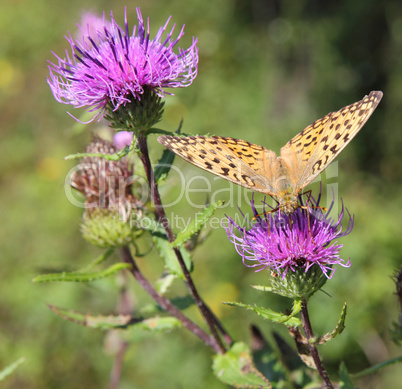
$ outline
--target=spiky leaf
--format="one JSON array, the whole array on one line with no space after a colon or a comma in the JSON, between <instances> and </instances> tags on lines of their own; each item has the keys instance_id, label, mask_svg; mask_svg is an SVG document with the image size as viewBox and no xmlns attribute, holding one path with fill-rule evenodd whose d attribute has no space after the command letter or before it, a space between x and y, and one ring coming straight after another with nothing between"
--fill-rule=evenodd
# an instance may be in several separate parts
<instances>
[{"instance_id":1,"label":"spiky leaf","mask_svg":"<svg viewBox=\"0 0 402 389\"><path fill-rule=\"evenodd\" d=\"M343 361L342 361L340 365L339 374L340 381L339 382L339 388L342 389L353 389L355 388L351 380L351 377L350 377L345 365Z\"/></svg>"},{"instance_id":2,"label":"spiky leaf","mask_svg":"<svg viewBox=\"0 0 402 389\"><path fill-rule=\"evenodd\" d=\"M155 169L155 179L158 184L165 180L167 177L169 173L175 157L174 153L167 149L166 148L163 152L162 156L158 163L158 164Z\"/></svg>"},{"instance_id":3,"label":"spiky leaf","mask_svg":"<svg viewBox=\"0 0 402 389\"><path fill-rule=\"evenodd\" d=\"M70 282L88 282L108 277L112 275L121 270L126 269L131 267L131 264L121 263L116 263L111 266L107 269L96 272L87 273L73 272L64 272L60 273L46 274L35 277L32 281L35 282L55 282L59 281Z\"/></svg>"},{"instance_id":4,"label":"spiky leaf","mask_svg":"<svg viewBox=\"0 0 402 389\"><path fill-rule=\"evenodd\" d=\"M223 382L234 386L238 388L272 388L272 387L267 378L262 375L255 367L252 360L249 348L244 343L238 342L233 345L225 354L219 354L213 357L213 370L216 376Z\"/></svg>"},{"instance_id":5,"label":"spiky leaf","mask_svg":"<svg viewBox=\"0 0 402 389\"><path fill-rule=\"evenodd\" d=\"M133 329L140 329L155 332L160 332L171 331L174 329L182 327L182 323L176 318L167 316L168 317L155 317L146 319L134 324Z\"/></svg>"},{"instance_id":6,"label":"spiky leaf","mask_svg":"<svg viewBox=\"0 0 402 389\"><path fill-rule=\"evenodd\" d=\"M153 238L155 245L165 262L166 269L172 274L184 280L184 275L181 268L174 251L169 242L164 238L154 234ZM193 264L190 253L184 248L181 248L180 251L187 269L191 273L193 269Z\"/></svg>"},{"instance_id":7,"label":"spiky leaf","mask_svg":"<svg viewBox=\"0 0 402 389\"><path fill-rule=\"evenodd\" d=\"M347 304L345 301L340 317L336 326L335 329L331 332L319 337L316 339L311 340L311 343L322 344L323 344L333 339L338 335L342 333L345 327L345 323L347 308Z\"/></svg>"},{"instance_id":8,"label":"spiky leaf","mask_svg":"<svg viewBox=\"0 0 402 389\"><path fill-rule=\"evenodd\" d=\"M12 374L15 369L22 363L26 360L25 359L24 356L13 363L7 366L0 371L0 381L3 381L8 375Z\"/></svg>"},{"instance_id":9,"label":"spiky leaf","mask_svg":"<svg viewBox=\"0 0 402 389\"><path fill-rule=\"evenodd\" d=\"M173 274L166 272L156 281L155 286L156 290L161 294L165 294L172 283L176 277Z\"/></svg>"},{"instance_id":10,"label":"spiky leaf","mask_svg":"<svg viewBox=\"0 0 402 389\"><path fill-rule=\"evenodd\" d=\"M244 304L239 302L225 302L223 303L232 306L236 306L248 309L253 311L264 318L272 321L276 323L285 324L288 326L297 326L301 325L301 320L293 316L297 313L293 311L291 315L285 315L281 313L270 310L270 309L253 305Z\"/></svg>"},{"instance_id":11,"label":"spiky leaf","mask_svg":"<svg viewBox=\"0 0 402 389\"><path fill-rule=\"evenodd\" d=\"M398 363L402 363L402 355L398 357L394 358L380 363L364 370L358 373L352 374L351 375L352 377L356 377L356 378L364 376L370 374L372 374L385 367Z\"/></svg>"},{"instance_id":12,"label":"spiky leaf","mask_svg":"<svg viewBox=\"0 0 402 389\"><path fill-rule=\"evenodd\" d=\"M53 312L59 316L64 319L87 327L108 330L108 329L125 328L130 324L136 323L130 315L111 315L107 316L99 315L93 316L95 315L86 314L70 310L63 309L52 305L47 305Z\"/></svg>"},{"instance_id":13,"label":"spiky leaf","mask_svg":"<svg viewBox=\"0 0 402 389\"><path fill-rule=\"evenodd\" d=\"M114 248L109 248L109 249L94 260L91 263L84 267L79 270L78 273L86 273L91 269L100 264L110 257L113 252L114 252Z\"/></svg>"},{"instance_id":14,"label":"spiky leaf","mask_svg":"<svg viewBox=\"0 0 402 389\"><path fill-rule=\"evenodd\" d=\"M160 160L159 160L158 164L155 169L154 173L155 175L155 179L158 184L166 179L168 175L172 165L175 157L174 153L167 149L165 149ZM181 121L177 130L176 129L176 134L180 134L181 128L183 123L183 119ZM159 133L157 129L152 129L153 133Z\"/></svg>"},{"instance_id":15,"label":"spiky leaf","mask_svg":"<svg viewBox=\"0 0 402 389\"><path fill-rule=\"evenodd\" d=\"M70 154L63 159L67 160L71 160L78 159L86 157L97 157L105 159L111 161L117 161L126 156L131 152L134 148L135 141L134 140L132 144L127 146L123 149L114 154L94 153L82 153Z\"/></svg>"},{"instance_id":16,"label":"spiky leaf","mask_svg":"<svg viewBox=\"0 0 402 389\"><path fill-rule=\"evenodd\" d=\"M184 231L180 232L177 236L175 240L172 244L173 247L180 247L186 243L192 236L201 230L201 229L208 221L213 215L217 209L223 205L223 201L219 201L210 205L202 211L196 214L195 218L191 222L185 229Z\"/></svg>"}]
</instances>

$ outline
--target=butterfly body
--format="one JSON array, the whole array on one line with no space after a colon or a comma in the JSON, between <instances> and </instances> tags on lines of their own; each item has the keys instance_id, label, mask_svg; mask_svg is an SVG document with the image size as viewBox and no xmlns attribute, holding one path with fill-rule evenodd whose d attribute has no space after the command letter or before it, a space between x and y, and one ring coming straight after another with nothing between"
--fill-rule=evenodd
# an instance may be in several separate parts
<instances>
[{"instance_id":1,"label":"butterfly body","mask_svg":"<svg viewBox=\"0 0 402 389\"><path fill-rule=\"evenodd\" d=\"M203 169L234 183L253 190L267 194L277 199L280 210L287 214L293 213L298 207L298 195L302 189L314 180L334 159L360 130L374 111L382 97L382 92L374 91L361 100L329 114L316 121L294 137L282 148L279 156L273 151L244 140L217 136L208 137L200 136L191 136L185 137L164 135L159 137L158 141L173 152L189 162Z\"/></svg>"}]
</instances>

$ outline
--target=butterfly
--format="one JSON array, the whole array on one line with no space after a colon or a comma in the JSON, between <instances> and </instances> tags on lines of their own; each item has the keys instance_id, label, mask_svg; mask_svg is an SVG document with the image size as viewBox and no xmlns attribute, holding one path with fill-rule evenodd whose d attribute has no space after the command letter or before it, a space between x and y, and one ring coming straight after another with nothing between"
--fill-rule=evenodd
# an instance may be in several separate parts
<instances>
[{"instance_id":1,"label":"butterfly","mask_svg":"<svg viewBox=\"0 0 402 389\"><path fill-rule=\"evenodd\" d=\"M278 202L278 208L287 215L292 214L299 206L297 199L300 191L315 179L338 155L361 129L377 107L383 95L382 91L372 91L368 96L335 112L331 112L307 127L281 148L279 156L273 151L247 141L233 138L216 136L209 137L199 136L189 136L183 137L165 135L158 137L158 142L187 161L201 168L225 179L242 186L274 197Z\"/></svg>"}]
</instances>

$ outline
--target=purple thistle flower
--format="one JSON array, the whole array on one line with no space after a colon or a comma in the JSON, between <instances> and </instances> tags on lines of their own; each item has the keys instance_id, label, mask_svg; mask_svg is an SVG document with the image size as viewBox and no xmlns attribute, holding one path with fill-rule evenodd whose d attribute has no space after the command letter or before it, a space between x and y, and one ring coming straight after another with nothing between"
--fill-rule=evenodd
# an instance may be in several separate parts
<instances>
[{"instance_id":1,"label":"purple thistle flower","mask_svg":"<svg viewBox=\"0 0 402 389\"><path fill-rule=\"evenodd\" d=\"M333 220L328 216L333 206L334 200L326 213L318 208L319 200L313 202L313 206L308 205L309 217L305 209L299 207L292 215L286 215L280 212L265 213L267 205L264 201L263 217L258 216L254 203L254 198L251 203L253 213L256 219L249 229L239 226L232 218L228 217L228 222L225 228L229 239L235 246L237 251L242 257L244 265L251 267L258 267L257 271L269 268L274 272L280 274L283 280L289 271L294 272L303 269L305 274L315 265L319 266L325 276L330 279L336 270L333 265L340 265L348 268L351 263L340 258L339 252L343 245L334 240L347 235L352 231L354 219L347 211L349 218L346 230L342 232L342 220L345 214L345 209L342 202L342 210L337 220ZM240 236L235 234L236 229Z\"/></svg>"},{"instance_id":2,"label":"purple thistle flower","mask_svg":"<svg viewBox=\"0 0 402 389\"><path fill-rule=\"evenodd\" d=\"M66 104L72 104L75 108L88 107L90 112L99 111L94 117L100 116L99 120L103 117L108 106L114 111L136 99L140 101L144 91L150 90L160 97L164 97L166 88L172 88L185 87L191 84L197 74L198 56L197 40L193 38L191 46L186 50L179 48L176 55L173 50L184 34L184 25L180 31L176 39L172 38L175 24L165 39L161 40L171 17L157 33L154 39L149 38L149 18L145 29L142 16L139 8L137 8L138 26L134 26L132 34L130 34L125 9L125 29L120 28L111 14L111 22L106 22L104 16L102 29L96 29L96 37L91 31L98 27L88 25L80 28L84 36L79 40L75 40L70 33L66 38L71 46L71 55L66 50L66 57L63 59L54 54L58 60L58 65L50 62L48 83L57 101Z\"/></svg>"},{"instance_id":3,"label":"purple thistle flower","mask_svg":"<svg viewBox=\"0 0 402 389\"><path fill-rule=\"evenodd\" d=\"M75 35L77 39L85 39L86 36L90 36L97 44L99 42L98 35L99 30L103 32L105 25L107 29L112 29L114 25L110 22L106 22L104 17L100 17L96 14L88 11L82 13L81 18L80 24L77 25L79 29Z\"/></svg>"},{"instance_id":4,"label":"purple thistle flower","mask_svg":"<svg viewBox=\"0 0 402 389\"><path fill-rule=\"evenodd\" d=\"M131 145L133 141L133 133L128 131L119 131L114 134L113 139L113 144L118 150L122 150L123 149L127 146Z\"/></svg>"}]
</instances>

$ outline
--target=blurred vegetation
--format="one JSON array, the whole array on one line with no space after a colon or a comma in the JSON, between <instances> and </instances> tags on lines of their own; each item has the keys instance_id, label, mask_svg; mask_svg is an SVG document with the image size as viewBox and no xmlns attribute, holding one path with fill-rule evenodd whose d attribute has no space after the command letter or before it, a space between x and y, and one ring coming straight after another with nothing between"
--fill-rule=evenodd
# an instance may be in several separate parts
<instances>
[{"instance_id":1,"label":"blurred vegetation","mask_svg":"<svg viewBox=\"0 0 402 389\"><path fill-rule=\"evenodd\" d=\"M349 307L345 333L320 350L330 373L334 375L341 359L352 373L396 355L401 351L391 341L389 330L399 314L391 274L401 265L402 169L402 3L398 0L383 2L371 0L311 1L218 0L212 3L201 0L183 1L142 0L128 5L129 22L136 23L135 6L141 6L144 17L149 16L153 34L170 14L179 27L186 23L186 34L180 46L189 44L193 35L199 37L200 59L198 78L191 87L176 91L176 96L168 97L162 128L174 130L184 117L184 132L207 133L242 138L278 151L292 136L323 115L362 98L372 90L383 90L384 99L365 127L339 157L337 182L339 194L356 218L354 232L344 240L343 258L351 258L352 268L339 268L325 289L330 296L319 294L311 301L312 324L318 335L333 329L345 299ZM3 0L0 5L0 76L1 146L0 165L2 224L0 231L2 265L0 291L0 366L4 367L22 357L27 359L3 384L3 388L106 388L113 361L113 336L63 321L47 308L47 303L70 309L103 314L116 311L119 277L88 284L33 284L30 280L41 272L79 269L101 253L84 242L79 233L81 210L69 203L64 192L64 179L74 163L63 161L65 155L83 150L96 123L83 127L65 113L70 108L55 102L46 81L48 60L53 60L51 50L62 56L68 44L63 37L68 31L74 31L83 11L110 12L111 6L117 20L123 21L125 3L94 0L59 2L47 0L23 1ZM254 322L269 339L274 330L289 338L278 326L263 322L252 313L221 305L221 301L236 299L283 310L289 302L251 289L249 285L264 283L264 272L256 273L245 267L221 228L214 231L204 245L197 249L194 278L201 294L222 319L234 338L250 341L249 326ZM130 346L126 355L121 388L224 388L211 374L211 352L185 330L157 336L144 335ZM397 387L402 378L400 366L391 366L374 377L359 381L362 387ZM155 256L141 260L141 265L153 279L162 268ZM184 202L166 210L187 217L193 216L196 211ZM149 299L131 280L132 300L139 306ZM202 173L199 169L177 160L187 177ZM161 191L165 199L174 198L175 193L167 193L175 179L173 175ZM229 186L205 173L215 191ZM218 215L238 213L236 199ZM154 162L162 149L153 138L151 144ZM205 192L196 197L200 204L205 200ZM176 292L183 295L186 288L178 287ZM247 211L243 200L240 205Z\"/></svg>"}]
</instances>

